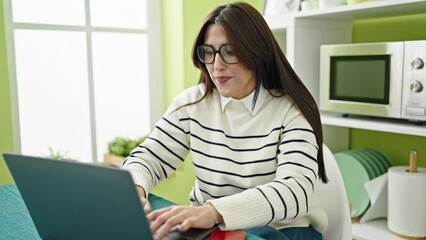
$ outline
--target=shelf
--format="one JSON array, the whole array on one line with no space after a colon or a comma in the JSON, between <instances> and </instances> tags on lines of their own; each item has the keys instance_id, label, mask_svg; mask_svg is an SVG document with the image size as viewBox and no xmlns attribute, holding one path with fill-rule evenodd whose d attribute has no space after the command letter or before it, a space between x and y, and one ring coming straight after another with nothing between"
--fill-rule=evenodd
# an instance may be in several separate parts
<instances>
[{"instance_id":1,"label":"shelf","mask_svg":"<svg viewBox=\"0 0 426 240\"><path fill-rule=\"evenodd\" d=\"M405 238L401 238L394 234L388 229L387 224L387 220L385 219L379 219L371 221L365 223L361 223L357 222L353 223L352 226L353 239L358 240L375 240L379 239L394 240L402 240Z\"/></svg>"},{"instance_id":2,"label":"shelf","mask_svg":"<svg viewBox=\"0 0 426 240\"><path fill-rule=\"evenodd\" d=\"M340 114L321 112L321 120L323 125L329 125L341 127L353 128L378 131L411 135L420 136L426 136L426 125L416 125L416 123L407 120L387 119L371 117L362 117L356 116L344 117Z\"/></svg>"},{"instance_id":3,"label":"shelf","mask_svg":"<svg viewBox=\"0 0 426 240\"><path fill-rule=\"evenodd\" d=\"M320 58L320 45L327 44L351 43L353 38L352 33L352 21L364 20L426 13L426 0L374 0L367 2L320 9L286 13L278 15L264 16L265 20L276 36L284 36L281 43L286 51L286 56L289 61L317 102L319 94ZM345 117L340 114L325 112L321 112L321 120L328 135L328 144L336 149L349 149L350 133L349 129L360 129L426 137L426 123L421 125L405 120L355 116ZM374 240L378 239L397 240L403 239L388 231L386 218L362 223L354 223L352 227L354 240ZM406 26L398 26L402 28Z\"/></svg>"},{"instance_id":4,"label":"shelf","mask_svg":"<svg viewBox=\"0 0 426 240\"><path fill-rule=\"evenodd\" d=\"M426 1L422 0L379 0L360 3L327 8L286 13L281 15L265 16L267 22L271 29L275 30L287 28L294 25L294 21L298 19L319 19L326 20L349 21L364 19L386 17L413 14L421 14L426 12Z\"/></svg>"},{"instance_id":5,"label":"shelf","mask_svg":"<svg viewBox=\"0 0 426 240\"><path fill-rule=\"evenodd\" d=\"M268 24L269 28L273 30L273 31L280 30L284 30L294 25L294 19L293 14L281 14L283 15L278 15L264 16L265 19Z\"/></svg>"},{"instance_id":6,"label":"shelf","mask_svg":"<svg viewBox=\"0 0 426 240\"><path fill-rule=\"evenodd\" d=\"M392 16L411 14L422 13L426 13L426 1L422 0L380 0L376 1L373 1L335 7L331 8L300 12L295 14L294 17L299 18L318 18L336 20L353 20L373 18Z\"/></svg>"}]
</instances>

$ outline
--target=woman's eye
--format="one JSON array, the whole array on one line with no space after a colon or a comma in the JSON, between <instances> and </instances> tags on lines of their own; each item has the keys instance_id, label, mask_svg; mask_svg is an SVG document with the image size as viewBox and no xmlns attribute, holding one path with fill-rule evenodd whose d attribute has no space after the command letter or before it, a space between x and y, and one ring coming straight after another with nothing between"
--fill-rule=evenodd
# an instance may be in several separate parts
<instances>
[{"instance_id":1,"label":"woman's eye","mask_svg":"<svg viewBox=\"0 0 426 240\"><path fill-rule=\"evenodd\" d=\"M214 51L212 50L205 50L205 54L208 55L214 55Z\"/></svg>"},{"instance_id":2,"label":"woman's eye","mask_svg":"<svg viewBox=\"0 0 426 240\"><path fill-rule=\"evenodd\" d=\"M234 55L234 54L232 50L228 50L224 53L226 53L226 55Z\"/></svg>"},{"instance_id":3,"label":"woman's eye","mask_svg":"<svg viewBox=\"0 0 426 240\"><path fill-rule=\"evenodd\" d=\"M222 52L226 55L230 56L234 55L234 50L233 52L232 48L228 47L224 47L222 50Z\"/></svg>"}]
</instances>

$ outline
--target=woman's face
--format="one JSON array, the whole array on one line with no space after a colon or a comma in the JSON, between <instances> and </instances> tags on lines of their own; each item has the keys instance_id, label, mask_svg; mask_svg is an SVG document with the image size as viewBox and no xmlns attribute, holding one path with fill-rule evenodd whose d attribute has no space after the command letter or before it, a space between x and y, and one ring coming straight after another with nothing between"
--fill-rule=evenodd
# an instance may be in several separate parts
<instances>
[{"instance_id":1,"label":"woman's face","mask_svg":"<svg viewBox=\"0 0 426 240\"><path fill-rule=\"evenodd\" d=\"M245 67L242 63L230 64L225 63L218 53L216 54L214 62L210 64L205 64L211 78L220 94L225 97L232 97L236 99L241 99L247 96L255 90L256 82L254 73ZM205 34L205 40L204 45L210 45L217 51L224 45L229 44L222 26L216 23L209 26Z\"/></svg>"}]
</instances>

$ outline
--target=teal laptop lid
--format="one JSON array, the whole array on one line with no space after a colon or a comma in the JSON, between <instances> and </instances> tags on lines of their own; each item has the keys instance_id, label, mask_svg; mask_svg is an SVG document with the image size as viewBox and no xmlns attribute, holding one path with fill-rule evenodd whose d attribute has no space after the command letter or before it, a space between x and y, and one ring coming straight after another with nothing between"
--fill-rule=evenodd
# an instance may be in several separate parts
<instances>
[{"instance_id":1,"label":"teal laptop lid","mask_svg":"<svg viewBox=\"0 0 426 240\"><path fill-rule=\"evenodd\" d=\"M81 163L10 154L2 154L10 170L39 234L42 239L91 239L152 239L150 229L130 174L126 171L117 168Z\"/></svg>"}]
</instances>

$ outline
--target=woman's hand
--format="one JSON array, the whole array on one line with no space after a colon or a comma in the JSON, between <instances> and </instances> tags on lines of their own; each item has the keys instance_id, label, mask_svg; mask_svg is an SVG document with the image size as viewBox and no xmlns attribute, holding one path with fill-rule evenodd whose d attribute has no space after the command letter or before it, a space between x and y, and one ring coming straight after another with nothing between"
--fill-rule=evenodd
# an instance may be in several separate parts
<instances>
[{"instance_id":1,"label":"woman's hand","mask_svg":"<svg viewBox=\"0 0 426 240\"><path fill-rule=\"evenodd\" d=\"M148 200L147 199L145 191L142 186L136 185L136 189L140 200L144 209L145 213L148 214L151 212L151 206Z\"/></svg>"},{"instance_id":2,"label":"woman's hand","mask_svg":"<svg viewBox=\"0 0 426 240\"><path fill-rule=\"evenodd\" d=\"M151 224L151 232L154 233L155 239L162 239L172 228L177 227L179 231L185 231L191 228L201 228L205 229L213 227L216 223L214 218L211 211L213 211L217 218L219 222L223 222L222 218L215 208L212 206L203 205L204 206L173 206L157 210L151 213L147 216L148 220Z\"/></svg>"}]
</instances>

